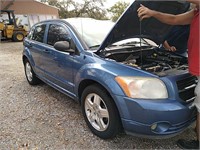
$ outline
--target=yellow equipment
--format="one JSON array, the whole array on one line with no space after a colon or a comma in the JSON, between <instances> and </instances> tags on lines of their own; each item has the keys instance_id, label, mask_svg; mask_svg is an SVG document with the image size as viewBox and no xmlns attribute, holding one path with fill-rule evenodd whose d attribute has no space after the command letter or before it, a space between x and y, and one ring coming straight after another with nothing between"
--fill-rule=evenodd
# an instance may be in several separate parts
<instances>
[{"instance_id":1,"label":"yellow equipment","mask_svg":"<svg viewBox=\"0 0 200 150\"><path fill-rule=\"evenodd\" d=\"M1 15L3 14L7 14L8 16L8 21L4 21L3 19L0 23L0 40L3 39L12 39L12 40L17 42L19 41L23 41L24 38L28 33L27 29L23 26L17 26L15 17L14 12L13 10L2 10L0 11Z\"/></svg>"}]
</instances>

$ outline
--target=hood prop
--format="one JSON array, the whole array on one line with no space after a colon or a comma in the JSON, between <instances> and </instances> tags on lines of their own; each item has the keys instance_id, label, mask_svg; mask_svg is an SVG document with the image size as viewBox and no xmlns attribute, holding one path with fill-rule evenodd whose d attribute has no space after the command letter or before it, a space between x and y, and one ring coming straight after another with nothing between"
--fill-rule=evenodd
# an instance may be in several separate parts
<instances>
[{"instance_id":1,"label":"hood prop","mask_svg":"<svg viewBox=\"0 0 200 150\"><path fill-rule=\"evenodd\" d=\"M141 61L141 68L143 68L143 61L142 48L142 20L140 20L140 47Z\"/></svg>"}]
</instances>

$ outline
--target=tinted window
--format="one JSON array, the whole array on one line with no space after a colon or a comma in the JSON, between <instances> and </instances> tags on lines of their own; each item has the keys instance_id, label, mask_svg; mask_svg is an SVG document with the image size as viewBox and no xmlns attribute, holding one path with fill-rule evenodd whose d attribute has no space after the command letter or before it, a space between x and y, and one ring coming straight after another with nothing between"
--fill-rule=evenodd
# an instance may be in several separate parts
<instances>
[{"instance_id":1,"label":"tinted window","mask_svg":"<svg viewBox=\"0 0 200 150\"><path fill-rule=\"evenodd\" d=\"M47 41L47 45L48 44L53 46L57 41L68 41L69 37L69 35L65 28L64 27L60 25L56 25L52 24L53 25L50 25L48 33Z\"/></svg>"},{"instance_id":2,"label":"tinted window","mask_svg":"<svg viewBox=\"0 0 200 150\"><path fill-rule=\"evenodd\" d=\"M46 25L43 24L43 25L36 26L33 34L32 40L38 41L39 42L43 42L45 31Z\"/></svg>"}]
</instances>

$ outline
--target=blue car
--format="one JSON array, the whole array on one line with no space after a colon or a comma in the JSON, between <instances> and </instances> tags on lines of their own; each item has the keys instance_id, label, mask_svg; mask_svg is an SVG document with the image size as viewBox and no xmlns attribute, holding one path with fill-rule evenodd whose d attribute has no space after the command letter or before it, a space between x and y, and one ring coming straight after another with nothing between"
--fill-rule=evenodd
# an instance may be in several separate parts
<instances>
[{"instance_id":1,"label":"blue car","mask_svg":"<svg viewBox=\"0 0 200 150\"><path fill-rule=\"evenodd\" d=\"M178 134L190 125L196 119L196 109L191 105L195 98L194 91L197 81L196 77L192 76L188 72L187 58L165 50L160 46L171 27L152 18L140 21L137 15L137 10L141 3L150 8L160 11L176 14L184 12L186 7L187 3L180 1L136 1L129 6L116 23L109 21L102 21L89 18L71 18L64 20L49 20L38 23L33 26L28 36L24 41L24 48L22 57L27 80L30 85L37 85L42 81L72 98L81 104L82 113L87 124L91 131L100 138L107 139L116 136L119 132L124 131L128 134L145 137L155 138L166 137Z\"/></svg>"}]
</instances>

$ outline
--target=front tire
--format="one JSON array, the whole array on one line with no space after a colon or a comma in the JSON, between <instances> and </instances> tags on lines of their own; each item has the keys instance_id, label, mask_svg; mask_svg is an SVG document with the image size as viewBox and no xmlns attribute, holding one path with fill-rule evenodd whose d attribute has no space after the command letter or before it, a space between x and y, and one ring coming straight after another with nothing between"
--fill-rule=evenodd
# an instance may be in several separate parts
<instances>
[{"instance_id":1,"label":"front tire","mask_svg":"<svg viewBox=\"0 0 200 150\"><path fill-rule=\"evenodd\" d=\"M27 60L25 60L24 65L25 75L27 80L30 85L38 85L41 81L41 80L37 78L36 74L35 74L29 61Z\"/></svg>"},{"instance_id":2,"label":"front tire","mask_svg":"<svg viewBox=\"0 0 200 150\"><path fill-rule=\"evenodd\" d=\"M105 89L100 86L96 84L89 86L84 90L81 98L82 102L81 105L84 118L88 126L93 133L99 137L103 139L106 139L111 138L117 135L121 129L121 124L119 114L113 100L108 94Z\"/></svg>"}]
</instances>

